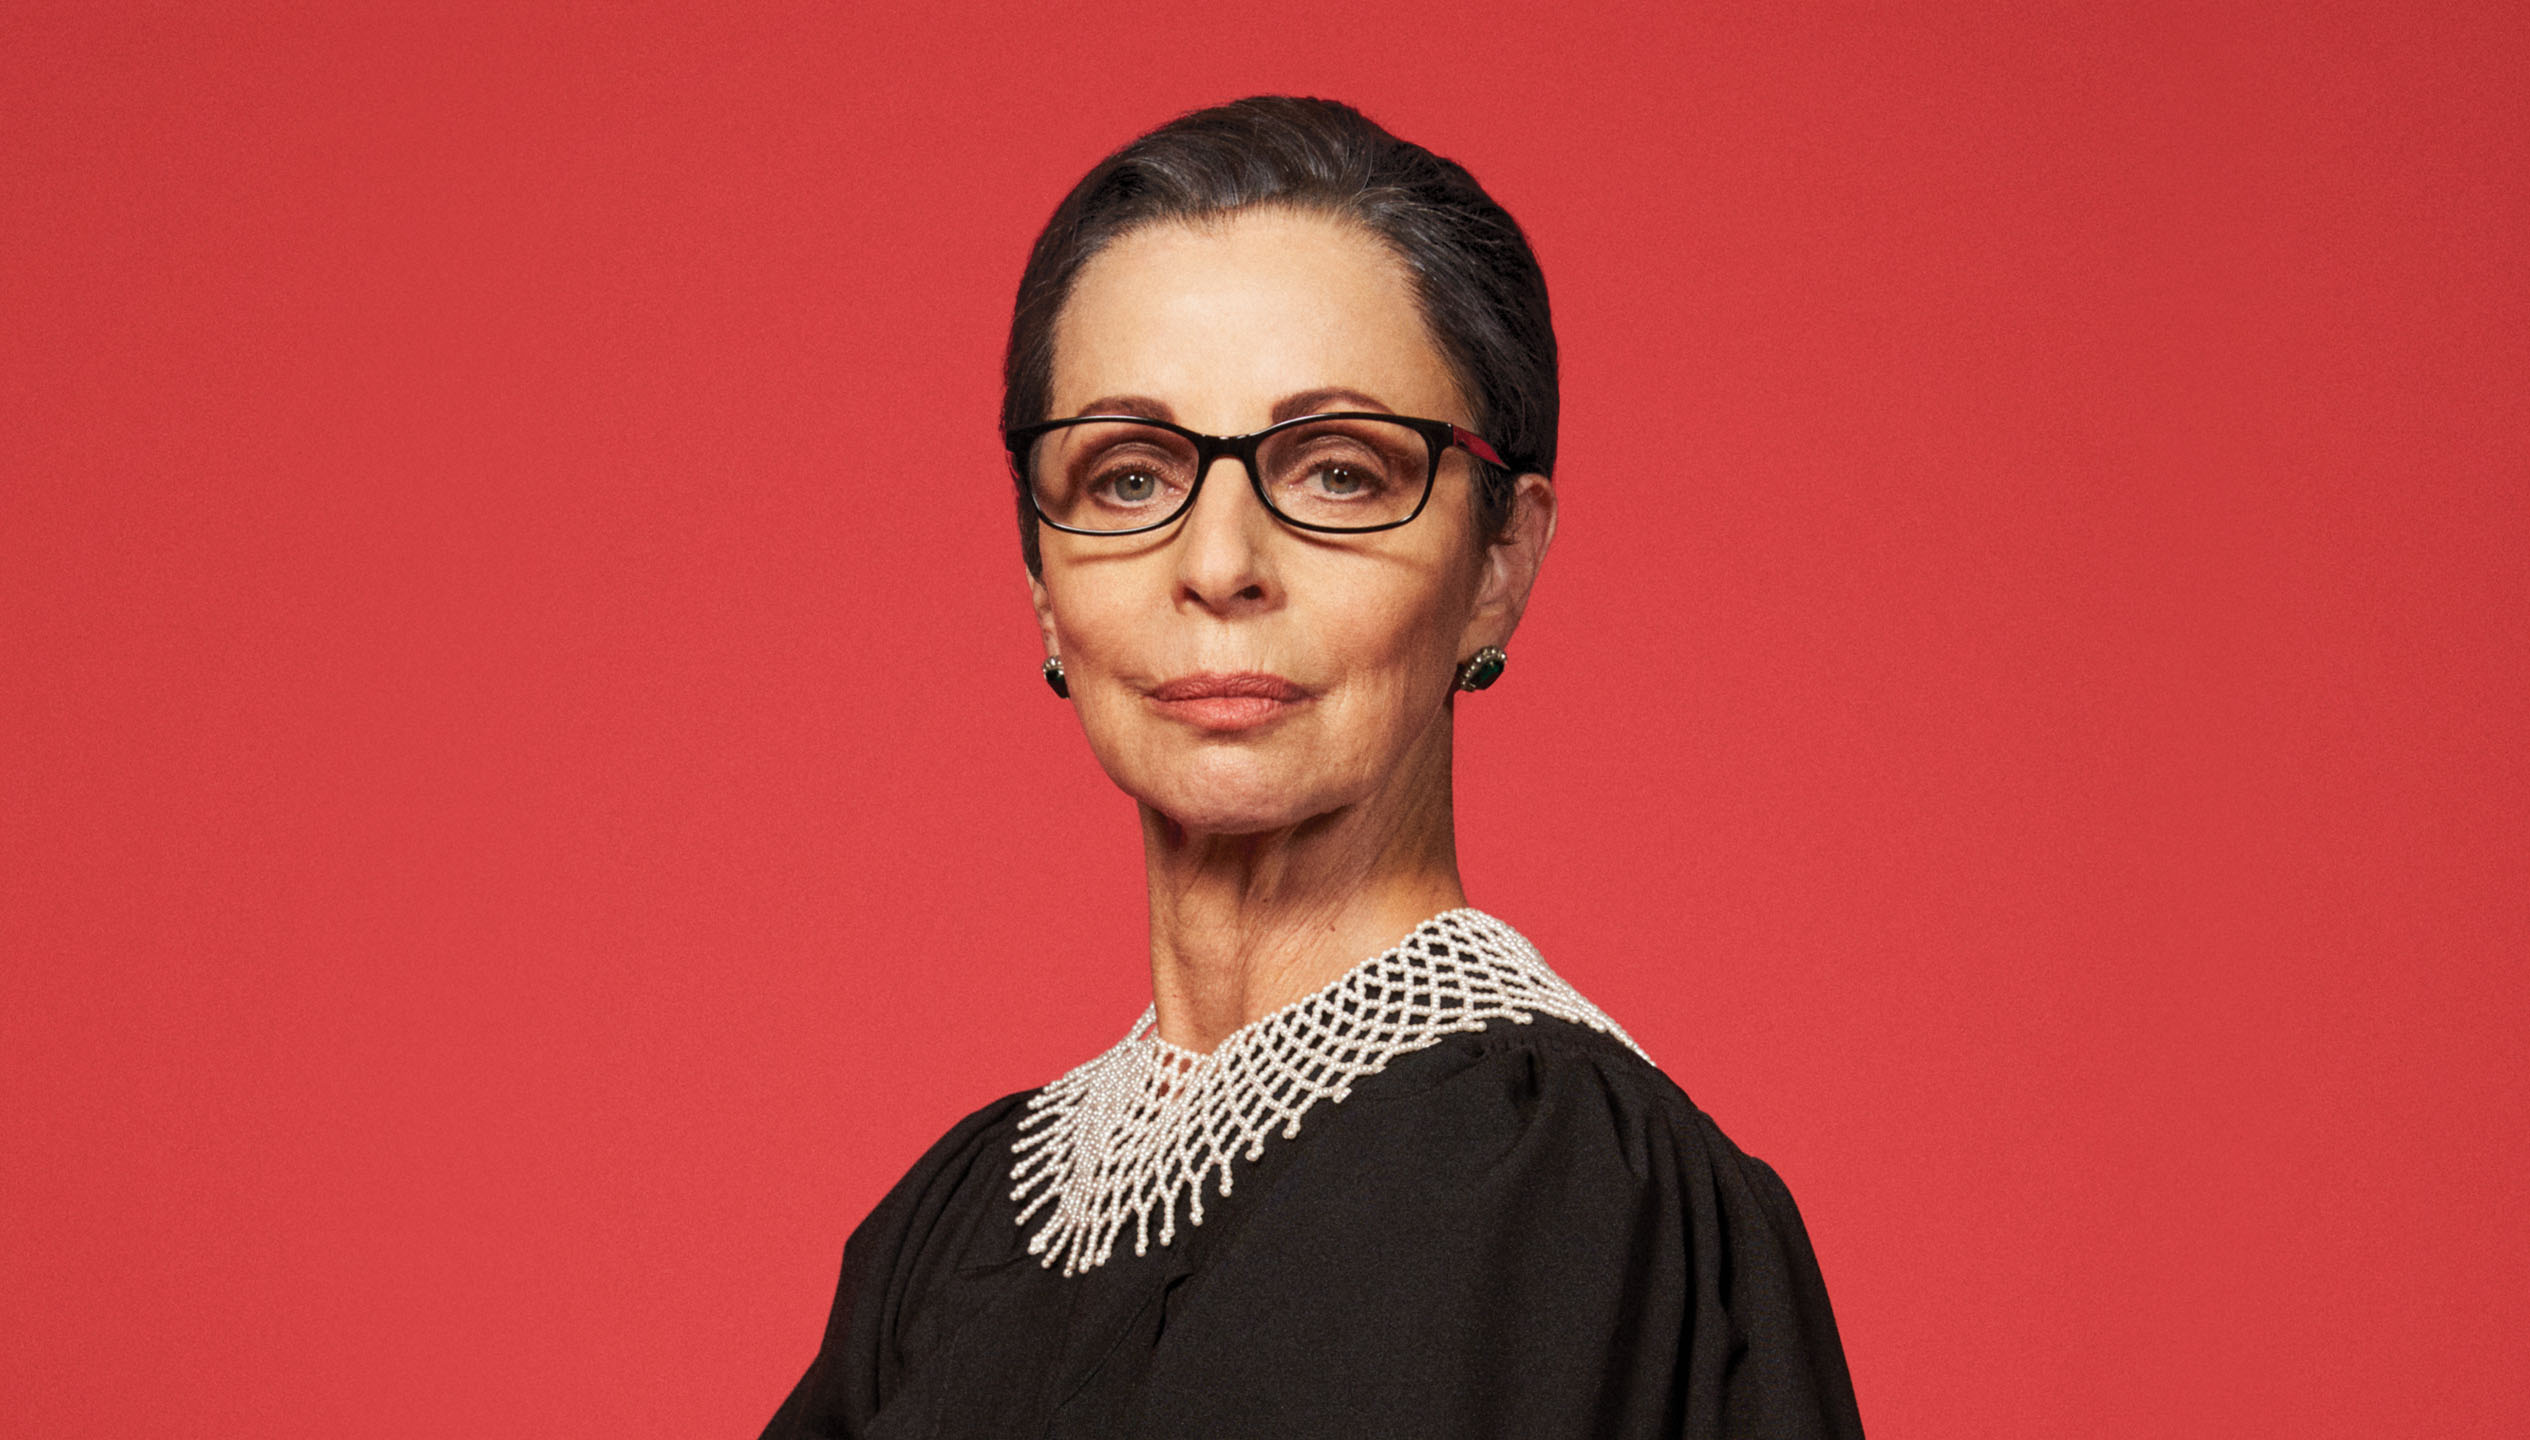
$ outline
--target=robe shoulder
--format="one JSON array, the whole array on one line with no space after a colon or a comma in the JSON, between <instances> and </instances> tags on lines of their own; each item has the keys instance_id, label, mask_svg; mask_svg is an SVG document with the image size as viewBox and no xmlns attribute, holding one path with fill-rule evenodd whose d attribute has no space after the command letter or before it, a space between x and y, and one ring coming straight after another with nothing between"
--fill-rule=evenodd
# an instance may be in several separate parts
<instances>
[{"instance_id":1,"label":"robe shoulder","mask_svg":"<svg viewBox=\"0 0 2530 1440\"><path fill-rule=\"evenodd\" d=\"M1397 1436L1859 1436L1855 1401L1825 1289L1796 1205L1775 1171L1741 1151L1668 1077L1615 1039L1577 1025L1545 1019L1501 1025L1402 1058L1329 1116L1312 1111L1304 1124L1321 1126L1219 1256L1170 1300L1182 1318L1152 1375L1143 1434L1326 1436L1371 1432Z\"/></svg>"},{"instance_id":2,"label":"robe shoulder","mask_svg":"<svg viewBox=\"0 0 2530 1440\"><path fill-rule=\"evenodd\" d=\"M1006 1095L964 1117L928 1149L853 1231L846 1242L836 1294L818 1353L763 1433L763 1440L854 1434L878 1411L913 1357L937 1337L924 1333L938 1308L928 1303L958 1264L961 1243L976 1240L978 1212L973 1196L1007 1173L1009 1141L1032 1090Z\"/></svg>"}]
</instances>

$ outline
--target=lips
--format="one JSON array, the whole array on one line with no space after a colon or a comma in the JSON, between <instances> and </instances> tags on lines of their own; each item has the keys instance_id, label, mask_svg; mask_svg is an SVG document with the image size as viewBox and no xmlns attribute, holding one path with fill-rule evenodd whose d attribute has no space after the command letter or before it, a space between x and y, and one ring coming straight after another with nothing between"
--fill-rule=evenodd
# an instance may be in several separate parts
<instances>
[{"instance_id":1,"label":"lips","mask_svg":"<svg viewBox=\"0 0 2530 1440\"><path fill-rule=\"evenodd\" d=\"M1275 720L1310 698L1308 690L1282 677L1259 672L1231 674L1197 674L1170 681L1149 692L1151 701L1164 713L1207 730L1232 731L1252 728Z\"/></svg>"}]
</instances>

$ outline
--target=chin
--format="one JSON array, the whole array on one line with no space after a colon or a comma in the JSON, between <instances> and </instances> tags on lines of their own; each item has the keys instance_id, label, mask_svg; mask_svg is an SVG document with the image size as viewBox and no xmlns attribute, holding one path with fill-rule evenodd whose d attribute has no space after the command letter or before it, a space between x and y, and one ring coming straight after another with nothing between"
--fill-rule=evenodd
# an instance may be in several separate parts
<instances>
[{"instance_id":1,"label":"chin","mask_svg":"<svg viewBox=\"0 0 2530 1440\"><path fill-rule=\"evenodd\" d=\"M1284 774L1280 766L1259 766L1248 756L1226 764L1209 757L1192 764L1169 767L1169 773L1135 777L1123 787L1139 801L1191 833L1248 834L1289 828L1345 805L1354 796L1320 793L1319 777Z\"/></svg>"}]
</instances>

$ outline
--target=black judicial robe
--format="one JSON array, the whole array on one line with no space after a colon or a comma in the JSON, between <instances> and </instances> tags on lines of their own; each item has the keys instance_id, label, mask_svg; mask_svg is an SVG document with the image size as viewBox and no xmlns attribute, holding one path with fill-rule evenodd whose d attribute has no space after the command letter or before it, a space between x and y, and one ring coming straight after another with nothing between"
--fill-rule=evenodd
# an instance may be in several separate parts
<instances>
[{"instance_id":1,"label":"black judicial robe","mask_svg":"<svg viewBox=\"0 0 2530 1440\"><path fill-rule=\"evenodd\" d=\"M1129 1222L1107 1264L1068 1278L1029 1254L1011 1197L1011 1146L1027 1095L1010 1096L968 1117L933 1147L851 1236L823 1348L765 1431L766 1440L1195 1437L1211 1440L1622 1437L1859 1437L1856 1403L1820 1273L1792 1197L1771 1169L1738 1150L1667 1077L1608 1036L1543 1016L1526 1025L1503 1021L1397 1058L1340 1103L1320 1102L1291 1140L1275 1132L1258 1161L1235 1160L1229 1199L1208 1182L1202 1225L1179 1224L1172 1243L1137 1256Z\"/></svg>"}]
</instances>

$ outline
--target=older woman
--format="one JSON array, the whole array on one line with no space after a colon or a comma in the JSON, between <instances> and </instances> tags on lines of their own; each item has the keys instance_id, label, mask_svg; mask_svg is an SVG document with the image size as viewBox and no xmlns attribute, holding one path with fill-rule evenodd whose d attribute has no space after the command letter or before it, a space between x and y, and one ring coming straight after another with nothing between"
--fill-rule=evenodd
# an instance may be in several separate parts
<instances>
[{"instance_id":1,"label":"older woman","mask_svg":"<svg viewBox=\"0 0 2530 1440\"><path fill-rule=\"evenodd\" d=\"M1040 1090L992 1103L944 1136L851 1236L824 1345L767 1436L1848 1436L1860 1428L1829 1304L1792 1198L1503 921L1467 907L1455 862L1451 780L1453 703L1495 681L1555 528L1556 355L1543 280L1517 225L1462 170L1331 102L1261 97L1182 117L1103 161L1063 201L1028 260L1008 346L1004 423L1049 686L1074 706L1096 758L1140 807L1148 873L1152 1007L1114 1049Z\"/></svg>"}]
</instances>

